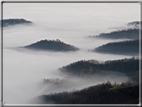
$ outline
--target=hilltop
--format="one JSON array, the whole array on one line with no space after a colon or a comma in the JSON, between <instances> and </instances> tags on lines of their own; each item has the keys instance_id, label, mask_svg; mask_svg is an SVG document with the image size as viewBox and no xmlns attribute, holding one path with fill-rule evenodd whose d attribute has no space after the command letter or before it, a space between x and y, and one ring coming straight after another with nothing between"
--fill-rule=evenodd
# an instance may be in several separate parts
<instances>
[{"instance_id":1,"label":"hilltop","mask_svg":"<svg viewBox=\"0 0 142 107\"><path fill-rule=\"evenodd\" d=\"M139 26L141 23L142 25L142 21L132 21L134 22L130 22L126 25L130 25Z\"/></svg>"},{"instance_id":2,"label":"hilltop","mask_svg":"<svg viewBox=\"0 0 142 107\"><path fill-rule=\"evenodd\" d=\"M108 43L98 47L92 50L93 52L106 53L115 54L130 55L139 55L139 40L129 40L131 41L126 41L116 42Z\"/></svg>"},{"instance_id":3,"label":"hilltop","mask_svg":"<svg viewBox=\"0 0 142 107\"><path fill-rule=\"evenodd\" d=\"M44 50L47 51L45 50L54 51L76 51L80 49L76 47L69 44L67 44L57 39L58 40L45 40L47 39L43 40L37 42L23 47L24 48L26 48L36 50Z\"/></svg>"},{"instance_id":4,"label":"hilltop","mask_svg":"<svg viewBox=\"0 0 142 107\"><path fill-rule=\"evenodd\" d=\"M115 31L108 33L102 33L96 36L91 36L91 38L99 38L112 39L138 39L139 37L139 29L128 29L126 30L121 30Z\"/></svg>"},{"instance_id":5,"label":"hilltop","mask_svg":"<svg viewBox=\"0 0 142 107\"><path fill-rule=\"evenodd\" d=\"M125 59L105 61L106 62L100 62L96 60L89 60L87 61L83 60L71 63L71 64L64 66L58 69L62 72L66 73L70 75L82 76L93 75L97 74L104 75L104 76L109 74L109 71L115 72L119 72L125 74L135 81L138 81L139 75L138 73L139 69L139 59L134 58L130 58L130 59L125 58Z\"/></svg>"},{"instance_id":6,"label":"hilltop","mask_svg":"<svg viewBox=\"0 0 142 107\"><path fill-rule=\"evenodd\" d=\"M3 27L6 27L12 25L22 24L29 23L33 23L30 21L28 21L24 19L4 19L3 22ZM2 22L1 20L0 23Z\"/></svg>"},{"instance_id":7,"label":"hilltop","mask_svg":"<svg viewBox=\"0 0 142 107\"><path fill-rule=\"evenodd\" d=\"M113 39L139 39L139 28L141 23L142 25L142 22L140 21L135 21L131 22L127 23L128 24L124 27L120 27L121 29L107 33L100 33L99 35L89 36L88 37L94 38L98 38Z\"/></svg>"}]
</instances>

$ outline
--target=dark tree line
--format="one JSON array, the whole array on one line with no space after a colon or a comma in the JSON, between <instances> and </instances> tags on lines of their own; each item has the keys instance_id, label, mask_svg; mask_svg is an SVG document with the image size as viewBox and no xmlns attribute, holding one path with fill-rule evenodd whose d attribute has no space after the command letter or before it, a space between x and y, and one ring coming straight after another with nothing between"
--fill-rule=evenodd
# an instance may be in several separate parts
<instances>
[{"instance_id":1,"label":"dark tree line","mask_svg":"<svg viewBox=\"0 0 142 107\"><path fill-rule=\"evenodd\" d=\"M108 33L102 33L97 36L92 36L94 37L97 38L95 37L100 38L104 38L108 39L106 38L111 39L139 39L139 29L126 29L128 30L115 31Z\"/></svg>"},{"instance_id":2,"label":"dark tree line","mask_svg":"<svg viewBox=\"0 0 142 107\"><path fill-rule=\"evenodd\" d=\"M132 21L134 22L130 22L126 25L131 26L132 24L133 28L129 28L121 30L113 31L109 33L101 33L98 35L94 36L90 36L88 37L95 38L99 38L114 39L139 39L139 27L142 23L142 21Z\"/></svg>"},{"instance_id":3,"label":"dark tree line","mask_svg":"<svg viewBox=\"0 0 142 107\"><path fill-rule=\"evenodd\" d=\"M132 21L134 22L129 22L128 25L132 25L139 26L141 23L142 25L142 21Z\"/></svg>"},{"instance_id":4,"label":"dark tree line","mask_svg":"<svg viewBox=\"0 0 142 107\"><path fill-rule=\"evenodd\" d=\"M61 104L138 104L139 102L139 88L138 84L132 83L125 83L112 85L110 82L106 82L108 83L104 83L93 86L79 90L71 92L70 92L52 93L48 95L43 95L38 97L39 101L43 101L42 102L42 103L46 103L46 104L50 103Z\"/></svg>"},{"instance_id":5,"label":"dark tree line","mask_svg":"<svg viewBox=\"0 0 142 107\"><path fill-rule=\"evenodd\" d=\"M0 23L3 22L3 27L5 27L11 25L21 24L26 23L33 23L30 21L28 21L24 19L5 19L1 21L0 22Z\"/></svg>"},{"instance_id":6,"label":"dark tree line","mask_svg":"<svg viewBox=\"0 0 142 107\"><path fill-rule=\"evenodd\" d=\"M95 52L107 53L116 54L132 55L138 55L139 53L139 40L133 40L129 41L125 41L117 42L108 43L104 45L98 47L93 50Z\"/></svg>"},{"instance_id":7,"label":"dark tree line","mask_svg":"<svg viewBox=\"0 0 142 107\"><path fill-rule=\"evenodd\" d=\"M139 59L132 57L134 58L127 59L127 58L119 60L106 61L102 63L103 62L99 63L90 63L90 61L85 61L83 60L75 62L61 68L58 69L63 72L72 74L73 75L83 76L95 74L105 74L110 71L118 72L123 73L129 76L133 76L131 77L137 76L134 78L132 78L138 80L139 64Z\"/></svg>"},{"instance_id":8,"label":"dark tree line","mask_svg":"<svg viewBox=\"0 0 142 107\"><path fill-rule=\"evenodd\" d=\"M46 40L42 40L27 46L24 46L24 48L32 49L37 50L43 50L58 51L76 51L80 49L76 47L69 44L66 44L61 41L57 39L58 40L48 40L44 39Z\"/></svg>"}]
</instances>

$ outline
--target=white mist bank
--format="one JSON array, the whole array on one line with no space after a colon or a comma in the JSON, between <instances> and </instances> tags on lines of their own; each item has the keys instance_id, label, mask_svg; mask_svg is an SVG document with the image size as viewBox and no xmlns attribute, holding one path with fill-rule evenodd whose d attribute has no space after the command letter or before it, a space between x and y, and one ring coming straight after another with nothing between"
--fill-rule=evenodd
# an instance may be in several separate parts
<instances>
[{"instance_id":1,"label":"white mist bank","mask_svg":"<svg viewBox=\"0 0 142 107\"><path fill-rule=\"evenodd\" d=\"M6 99L7 103L13 104L16 103L22 104L20 103L26 103L31 99L34 97L52 92L71 91L74 89L81 89L88 86L108 81L108 80L112 82L115 81L125 81L127 80L123 78L129 78L124 76L120 77L124 79L125 80L121 80L119 75L116 74L114 75L119 77L115 78L112 76L101 77L95 76L95 78L86 80L87 79L81 78L82 79L72 77L68 78L64 74L60 73L57 69L73 62L78 61L84 59L86 60L93 59L104 61L105 60L118 59L122 58L122 56L112 55L106 54L101 56L100 54L94 53L88 53L83 51L75 52L69 52L65 53L61 52L45 52L25 51L19 51L11 49L4 49L4 78L4 99ZM42 86L44 85L40 85L42 80L47 78L62 78L66 80L67 80L67 84L65 84L60 88L57 87L53 85L48 85ZM123 56L124 59L127 56ZM84 82L86 81L87 83Z\"/></svg>"},{"instance_id":2,"label":"white mist bank","mask_svg":"<svg viewBox=\"0 0 142 107\"><path fill-rule=\"evenodd\" d=\"M120 83L128 81L129 79L126 75L118 72L107 72L109 73L105 76L101 75L97 75L87 76L83 78L84 77L71 76L67 76L66 74L66 76L62 74L63 82L61 82L58 84L51 83L51 84L49 83L45 84L43 83L44 90L43 90L42 94L45 95L52 93L56 93L66 91L73 91L78 90L92 86L99 84L104 83L108 81L109 81L113 84L115 82ZM50 78L52 79L51 76ZM57 78L52 78L55 79Z\"/></svg>"}]
</instances>

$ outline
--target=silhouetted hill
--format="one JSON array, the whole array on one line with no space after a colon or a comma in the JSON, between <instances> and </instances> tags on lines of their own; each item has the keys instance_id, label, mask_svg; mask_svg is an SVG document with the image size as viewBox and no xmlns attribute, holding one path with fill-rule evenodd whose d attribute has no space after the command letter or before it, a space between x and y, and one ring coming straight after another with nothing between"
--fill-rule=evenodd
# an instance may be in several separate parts
<instances>
[{"instance_id":1,"label":"silhouetted hill","mask_svg":"<svg viewBox=\"0 0 142 107\"><path fill-rule=\"evenodd\" d=\"M37 50L43 50L58 51L76 51L80 49L76 47L68 44L66 44L57 39L58 40L42 40L27 46L24 46L24 48L32 49Z\"/></svg>"},{"instance_id":2,"label":"silhouetted hill","mask_svg":"<svg viewBox=\"0 0 142 107\"><path fill-rule=\"evenodd\" d=\"M128 30L115 31L108 33L102 33L96 36L88 36L94 38L99 38L112 39L138 39L139 37L139 29L126 29Z\"/></svg>"},{"instance_id":3,"label":"silhouetted hill","mask_svg":"<svg viewBox=\"0 0 142 107\"><path fill-rule=\"evenodd\" d=\"M4 19L3 22L3 27L6 27L10 25L15 25L19 24L32 23L31 21L28 21L24 19ZM2 22L1 20L0 23Z\"/></svg>"},{"instance_id":4,"label":"silhouetted hill","mask_svg":"<svg viewBox=\"0 0 142 107\"><path fill-rule=\"evenodd\" d=\"M141 23L142 25L142 21L132 21L134 22L130 22L126 25L130 25L139 26Z\"/></svg>"},{"instance_id":5,"label":"silhouetted hill","mask_svg":"<svg viewBox=\"0 0 142 107\"><path fill-rule=\"evenodd\" d=\"M123 27L120 27L120 30L109 32L111 33L100 33L99 35L91 36L87 36L93 38L98 38L113 39L139 39L139 30L140 26L142 23L142 21L135 21L127 23L127 25Z\"/></svg>"},{"instance_id":6,"label":"silhouetted hill","mask_svg":"<svg viewBox=\"0 0 142 107\"><path fill-rule=\"evenodd\" d=\"M138 76L136 72L140 71L139 70L139 59L133 58L128 59L124 58L126 59L116 60L101 62L99 62L95 60L83 61L85 60L78 61L70 64L61 68L59 68L59 70L70 75L84 76L89 75L99 74L104 75L109 74L109 71L115 72L119 72L125 74L134 80L137 81L139 77Z\"/></svg>"},{"instance_id":7,"label":"silhouetted hill","mask_svg":"<svg viewBox=\"0 0 142 107\"><path fill-rule=\"evenodd\" d=\"M126 41L116 42L108 43L104 45L98 47L93 50L94 52L105 53L117 54L130 55L139 55L139 40L132 40L130 41Z\"/></svg>"},{"instance_id":8,"label":"silhouetted hill","mask_svg":"<svg viewBox=\"0 0 142 107\"><path fill-rule=\"evenodd\" d=\"M38 102L36 103L47 104L52 104L50 103L59 104L139 104L139 88L138 84L132 83L123 83L119 85L118 84L112 85L109 81L106 83L100 84L86 88L84 88L84 89L72 92L68 92L54 93L54 94L52 93L48 95L43 95L38 97Z\"/></svg>"}]
</instances>

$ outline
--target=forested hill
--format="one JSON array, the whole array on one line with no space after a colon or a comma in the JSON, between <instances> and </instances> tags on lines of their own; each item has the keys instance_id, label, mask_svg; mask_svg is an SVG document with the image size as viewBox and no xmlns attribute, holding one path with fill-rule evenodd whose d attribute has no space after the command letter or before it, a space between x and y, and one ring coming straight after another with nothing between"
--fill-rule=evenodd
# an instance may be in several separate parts
<instances>
[{"instance_id":1,"label":"forested hill","mask_svg":"<svg viewBox=\"0 0 142 107\"><path fill-rule=\"evenodd\" d=\"M95 74L102 74L104 75L109 74L109 71L116 72L114 71L118 72L123 73L129 76L132 76L130 77L137 81L138 79L138 74L137 74L139 70L139 59L134 58L130 58L130 59L113 60L111 61L99 62L95 60L91 60L87 61L82 60L77 62L75 62L61 68L59 68L60 71L71 75L83 76Z\"/></svg>"},{"instance_id":2,"label":"forested hill","mask_svg":"<svg viewBox=\"0 0 142 107\"><path fill-rule=\"evenodd\" d=\"M142 25L142 21L132 21L134 22L130 22L126 25L129 25L140 26L141 23Z\"/></svg>"},{"instance_id":3,"label":"forested hill","mask_svg":"<svg viewBox=\"0 0 142 107\"><path fill-rule=\"evenodd\" d=\"M108 43L104 45L98 47L92 50L95 52L106 53L116 54L131 55L139 55L139 40L133 40L129 41L125 41L117 42Z\"/></svg>"},{"instance_id":4,"label":"forested hill","mask_svg":"<svg viewBox=\"0 0 142 107\"><path fill-rule=\"evenodd\" d=\"M76 51L80 49L76 47L68 44L66 44L57 39L58 40L48 40L44 39L46 40L42 40L27 46L24 46L24 48L32 49L37 50L42 50L57 51Z\"/></svg>"},{"instance_id":5,"label":"forested hill","mask_svg":"<svg viewBox=\"0 0 142 107\"><path fill-rule=\"evenodd\" d=\"M24 19L4 19L3 22L3 27L6 27L12 25L22 24L29 23L33 23L30 21L28 21ZM2 22L1 20L0 23Z\"/></svg>"},{"instance_id":6,"label":"forested hill","mask_svg":"<svg viewBox=\"0 0 142 107\"><path fill-rule=\"evenodd\" d=\"M132 21L134 22L130 22L125 25L127 26L117 27L119 30L114 31L107 33L100 33L99 35L89 36L87 37L94 38L98 38L113 39L139 39L139 32L140 26L142 23L142 21Z\"/></svg>"},{"instance_id":7,"label":"forested hill","mask_svg":"<svg viewBox=\"0 0 142 107\"><path fill-rule=\"evenodd\" d=\"M84 88L84 89L72 92L67 92L57 93L46 95L39 96L37 102L39 104L52 104L50 103L59 104L139 104L139 88L138 84L128 83L123 83L119 85L113 85L108 82L107 83L99 84L95 86L87 87L89 88Z\"/></svg>"},{"instance_id":8,"label":"forested hill","mask_svg":"<svg viewBox=\"0 0 142 107\"><path fill-rule=\"evenodd\" d=\"M126 30L115 31L108 33L102 33L96 36L91 36L89 37L96 38L100 38L113 39L138 39L139 37L139 29L128 29Z\"/></svg>"}]
</instances>

